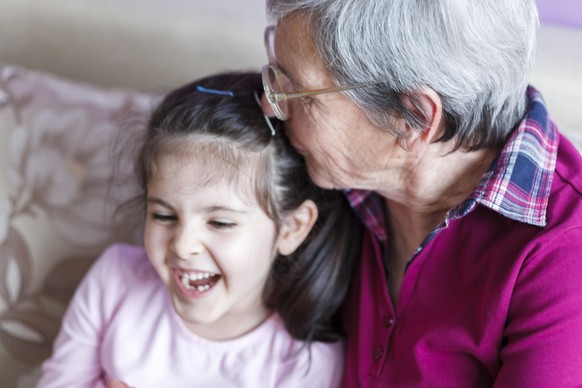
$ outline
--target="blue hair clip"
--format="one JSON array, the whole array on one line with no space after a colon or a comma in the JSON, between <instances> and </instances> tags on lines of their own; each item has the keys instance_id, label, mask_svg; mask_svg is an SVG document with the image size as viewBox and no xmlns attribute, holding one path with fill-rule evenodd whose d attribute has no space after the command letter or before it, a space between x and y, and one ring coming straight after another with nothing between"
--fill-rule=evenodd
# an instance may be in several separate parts
<instances>
[{"instance_id":1,"label":"blue hair clip","mask_svg":"<svg viewBox=\"0 0 582 388\"><path fill-rule=\"evenodd\" d=\"M231 91L225 91L213 89L206 88L202 86L197 86L196 89L201 92L211 94L220 95L224 95L232 97L234 97L234 93Z\"/></svg>"},{"instance_id":2,"label":"blue hair clip","mask_svg":"<svg viewBox=\"0 0 582 388\"><path fill-rule=\"evenodd\" d=\"M206 88L202 86L198 85L195 90L205 93L217 95L228 96L233 97L235 96L234 92L230 91L226 91ZM267 125L269 128L272 136L275 136L276 132L273 126L269 117L263 112L263 115ZM254 91L254 98L262 112L260 98L257 92L258 91Z\"/></svg>"}]
</instances>

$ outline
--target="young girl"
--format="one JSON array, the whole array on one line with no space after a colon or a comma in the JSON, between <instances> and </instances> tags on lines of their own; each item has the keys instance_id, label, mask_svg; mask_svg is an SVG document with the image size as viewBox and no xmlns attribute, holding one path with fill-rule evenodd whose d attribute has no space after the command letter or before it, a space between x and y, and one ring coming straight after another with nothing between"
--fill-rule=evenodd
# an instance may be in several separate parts
<instances>
[{"instance_id":1,"label":"young girl","mask_svg":"<svg viewBox=\"0 0 582 388\"><path fill-rule=\"evenodd\" d=\"M270 124L257 104L262 84L258 74L226 74L203 79L168 94L152 115L136 166L137 177L143 188L146 213L144 247L114 244L99 258L80 285L68 309L51 358L44 363L40 387L105 386L108 381L120 380L134 387L331 387L339 385L343 367L341 335L333 317L348 288L352 260L358 249L348 243L359 240L347 234L355 222L340 193L317 189L309 180L302 159L293 151L276 123Z\"/></svg>"}]
</instances>

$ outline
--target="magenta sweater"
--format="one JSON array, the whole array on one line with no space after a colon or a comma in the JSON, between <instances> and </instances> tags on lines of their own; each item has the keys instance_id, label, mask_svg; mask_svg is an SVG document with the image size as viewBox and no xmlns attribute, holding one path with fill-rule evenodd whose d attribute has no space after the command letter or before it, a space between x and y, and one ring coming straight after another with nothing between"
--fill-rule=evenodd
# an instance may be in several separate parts
<instances>
[{"instance_id":1,"label":"magenta sweater","mask_svg":"<svg viewBox=\"0 0 582 388\"><path fill-rule=\"evenodd\" d=\"M344 387L566 387L582 386L582 162L578 151L561 135L546 210L546 226L541 226L513 220L481 204L463 217L451 220L448 226L439 231L410 262L404 276L396 309L389 298L384 266L381 261L381 243L369 229L365 231L361 260L357 265L350 291L343 310L345 327L348 337L346 366L343 382Z\"/></svg>"}]
</instances>

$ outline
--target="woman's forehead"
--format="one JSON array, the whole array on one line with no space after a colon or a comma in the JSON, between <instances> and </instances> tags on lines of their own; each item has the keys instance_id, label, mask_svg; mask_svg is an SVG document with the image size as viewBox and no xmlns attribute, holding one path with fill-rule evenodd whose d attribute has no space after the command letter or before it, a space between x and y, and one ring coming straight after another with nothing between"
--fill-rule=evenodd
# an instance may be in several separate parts
<instances>
[{"instance_id":1,"label":"woman's forehead","mask_svg":"<svg viewBox=\"0 0 582 388\"><path fill-rule=\"evenodd\" d=\"M273 45L274 43L273 51L275 58L275 64L295 85L304 89L309 89L329 84L329 76L320 54L317 50L315 45L309 32L310 27L302 15L292 15L281 20L274 31Z\"/></svg>"}]
</instances>

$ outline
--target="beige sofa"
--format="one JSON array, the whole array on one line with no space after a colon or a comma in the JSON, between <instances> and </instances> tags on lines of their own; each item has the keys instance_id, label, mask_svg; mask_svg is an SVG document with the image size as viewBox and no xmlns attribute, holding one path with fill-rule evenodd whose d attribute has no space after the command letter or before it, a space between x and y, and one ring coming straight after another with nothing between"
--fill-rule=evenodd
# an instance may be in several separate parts
<instances>
[{"instance_id":1,"label":"beige sofa","mask_svg":"<svg viewBox=\"0 0 582 388\"><path fill-rule=\"evenodd\" d=\"M126 139L140 126L160 93L192 79L218 71L233 69L259 69L265 58L262 45L262 33L265 23L263 0L99 0L58 0L44 1L22 0L0 0L0 175L0 387L33 387L42 360L50 354L52 341L58 330L61 316L76 285L94 258L111 241L139 241L139 214L120 211L119 205L134 195L135 187L130 177L131 146ZM582 31L544 26L541 32L538 60L531 82L544 93L557 121L577 142L582 138L582 100L578 92L582 85L582 51L571 48L582 47Z\"/></svg>"}]
</instances>

